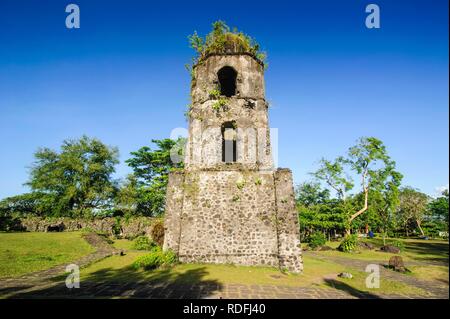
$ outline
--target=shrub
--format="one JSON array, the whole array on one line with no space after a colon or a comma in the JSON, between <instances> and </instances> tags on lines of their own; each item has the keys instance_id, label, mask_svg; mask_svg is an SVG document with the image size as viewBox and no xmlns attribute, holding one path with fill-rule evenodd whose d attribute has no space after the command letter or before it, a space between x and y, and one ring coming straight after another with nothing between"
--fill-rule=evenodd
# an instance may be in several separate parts
<instances>
[{"instance_id":1,"label":"shrub","mask_svg":"<svg viewBox=\"0 0 450 319\"><path fill-rule=\"evenodd\" d=\"M163 255L160 249L154 249L151 253L138 257L132 264L133 268L137 269L142 268L146 270L158 268L163 262Z\"/></svg>"},{"instance_id":2,"label":"shrub","mask_svg":"<svg viewBox=\"0 0 450 319\"><path fill-rule=\"evenodd\" d=\"M155 246L150 253L143 256L138 257L131 266L136 269L142 268L146 270L155 269L161 267L168 267L176 264L178 260L177 256L174 252L170 250L163 252L159 246Z\"/></svg>"},{"instance_id":3,"label":"shrub","mask_svg":"<svg viewBox=\"0 0 450 319\"><path fill-rule=\"evenodd\" d=\"M341 242L338 248L338 250L342 251L343 252L350 252L354 250L356 248L357 244L357 236L353 234L354 235L349 235L344 238Z\"/></svg>"},{"instance_id":4,"label":"shrub","mask_svg":"<svg viewBox=\"0 0 450 319\"><path fill-rule=\"evenodd\" d=\"M254 39L235 28L232 31L224 22L219 20L213 23L213 30L204 38L198 35L197 32L189 36L190 47L194 49L197 52L198 56L194 62L198 62L207 55L211 53L222 53L233 52L237 53L246 52L253 54L264 63L266 57L266 53L260 50L260 46Z\"/></svg>"},{"instance_id":5,"label":"shrub","mask_svg":"<svg viewBox=\"0 0 450 319\"><path fill-rule=\"evenodd\" d=\"M137 250L150 250L155 246L156 246L154 242L153 242L146 236L139 236L134 240L133 244L133 248Z\"/></svg>"},{"instance_id":6,"label":"shrub","mask_svg":"<svg viewBox=\"0 0 450 319\"><path fill-rule=\"evenodd\" d=\"M112 231L113 235L118 236L122 233L121 221L120 217L115 217L114 223L112 227Z\"/></svg>"},{"instance_id":7,"label":"shrub","mask_svg":"<svg viewBox=\"0 0 450 319\"><path fill-rule=\"evenodd\" d=\"M319 232L315 232L309 236L308 241L310 247L314 249L321 246L325 245L326 241L326 237L323 233Z\"/></svg>"},{"instance_id":8,"label":"shrub","mask_svg":"<svg viewBox=\"0 0 450 319\"><path fill-rule=\"evenodd\" d=\"M154 242L158 245L162 247L163 246L164 238L164 227L163 220L160 219L160 220L155 221L155 223L152 228L151 233L151 237Z\"/></svg>"},{"instance_id":9,"label":"shrub","mask_svg":"<svg viewBox=\"0 0 450 319\"><path fill-rule=\"evenodd\" d=\"M164 265L166 266L170 266L176 264L178 261L178 257L175 252L171 250L166 250L168 251L164 252Z\"/></svg>"}]
</instances>

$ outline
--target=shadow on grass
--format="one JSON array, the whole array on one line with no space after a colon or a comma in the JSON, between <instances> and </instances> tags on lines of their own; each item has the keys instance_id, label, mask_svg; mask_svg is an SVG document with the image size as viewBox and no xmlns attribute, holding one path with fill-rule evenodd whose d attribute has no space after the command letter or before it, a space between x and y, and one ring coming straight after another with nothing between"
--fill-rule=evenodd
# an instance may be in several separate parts
<instances>
[{"instance_id":1,"label":"shadow on grass","mask_svg":"<svg viewBox=\"0 0 450 319\"><path fill-rule=\"evenodd\" d=\"M30 285L26 286L13 286L0 288L0 296L5 295L9 295L7 294L13 293L27 289L32 288L32 286Z\"/></svg>"},{"instance_id":2,"label":"shadow on grass","mask_svg":"<svg viewBox=\"0 0 450 319\"><path fill-rule=\"evenodd\" d=\"M405 248L405 252L411 254L410 258L420 261L442 264L448 266L449 264L449 243L444 241L440 242L416 239L414 237L409 239L415 239L415 241L404 241ZM365 242L369 242L379 247L383 245L382 239L376 238L372 239L368 239L362 240ZM387 239L386 244L390 245L394 239Z\"/></svg>"},{"instance_id":3,"label":"shadow on grass","mask_svg":"<svg viewBox=\"0 0 450 319\"><path fill-rule=\"evenodd\" d=\"M380 297L374 294L363 291L355 288L345 283L335 279L325 279L324 281L327 286L343 291L351 295L352 296L363 299L381 299Z\"/></svg>"},{"instance_id":4,"label":"shadow on grass","mask_svg":"<svg viewBox=\"0 0 450 319\"><path fill-rule=\"evenodd\" d=\"M128 298L145 298L168 299L193 298L208 298L214 293L220 291L223 286L216 280L207 280L203 278L208 274L205 267L194 268L181 273L174 272L172 269L160 269L146 272L134 270L132 267L126 267L122 269L115 269L107 268L96 271L83 278L80 282L80 288L67 288L65 284L65 276L58 276L49 287L42 288L27 292L18 292L15 294L10 294L7 298L111 298L115 297Z\"/></svg>"},{"instance_id":5,"label":"shadow on grass","mask_svg":"<svg viewBox=\"0 0 450 319\"><path fill-rule=\"evenodd\" d=\"M438 282L441 282L448 286L449 284L449 280L447 279L437 279Z\"/></svg>"},{"instance_id":6,"label":"shadow on grass","mask_svg":"<svg viewBox=\"0 0 450 319\"><path fill-rule=\"evenodd\" d=\"M417 259L421 259L429 261L438 262L443 263L448 266L449 264L449 244L444 242L440 243L433 242L431 243L425 240L422 242L409 242L405 244L406 251L418 255ZM420 255L426 255L422 257Z\"/></svg>"}]
</instances>

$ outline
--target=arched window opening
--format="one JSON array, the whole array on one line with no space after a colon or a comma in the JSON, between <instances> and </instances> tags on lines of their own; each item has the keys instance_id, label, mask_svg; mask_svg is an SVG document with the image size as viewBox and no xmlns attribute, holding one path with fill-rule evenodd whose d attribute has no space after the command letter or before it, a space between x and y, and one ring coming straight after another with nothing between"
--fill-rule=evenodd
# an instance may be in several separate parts
<instances>
[{"instance_id":1,"label":"arched window opening","mask_svg":"<svg viewBox=\"0 0 450 319\"><path fill-rule=\"evenodd\" d=\"M236 155L237 147L237 139L236 126L234 122L227 122L222 125L222 161L227 163L232 162L236 162L237 158L237 153Z\"/></svg>"},{"instance_id":2,"label":"arched window opening","mask_svg":"<svg viewBox=\"0 0 450 319\"><path fill-rule=\"evenodd\" d=\"M236 83L237 73L233 68L229 66L225 66L218 71L218 79L219 79L221 95L228 97L234 96L236 93Z\"/></svg>"}]
</instances>

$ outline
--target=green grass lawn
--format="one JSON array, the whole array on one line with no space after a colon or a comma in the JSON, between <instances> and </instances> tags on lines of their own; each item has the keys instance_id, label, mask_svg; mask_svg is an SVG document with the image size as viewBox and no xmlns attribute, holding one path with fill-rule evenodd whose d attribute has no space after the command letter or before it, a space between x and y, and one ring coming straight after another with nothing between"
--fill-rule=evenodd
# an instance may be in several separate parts
<instances>
[{"instance_id":1,"label":"green grass lawn","mask_svg":"<svg viewBox=\"0 0 450 319\"><path fill-rule=\"evenodd\" d=\"M438 240L399 239L396 239L403 242L405 246L404 250L398 254L393 254L380 251L378 250L383 244L382 239L375 238L373 239L364 239L363 241L371 243L375 245L375 249L369 250L360 249L352 253L344 253L336 250L326 251L321 251L318 253L325 255L343 257L364 260L369 260L388 261L391 256L398 255L402 256L405 262L411 261L424 262L428 261L446 263L448 266L449 254L449 245L448 241ZM340 242L327 242L326 245L336 249ZM393 240L387 240L388 245ZM307 243L302 246L307 248Z\"/></svg>"},{"instance_id":2,"label":"green grass lawn","mask_svg":"<svg viewBox=\"0 0 450 319\"><path fill-rule=\"evenodd\" d=\"M75 261L77 259L94 251L94 248L87 244L79 232L46 233L33 232L29 233L0 233L0 278L20 276L26 273L47 269L59 264Z\"/></svg>"},{"instance_id":3,"label":"green grass lawn","mask_svg":"<svg viewBox=\"0 0 450 319\"><path fill-rule=\"evenodd\" d=\"M303 255L304 269L302 274L287 274L271 267L249 267L229 265L195 264L180 264L168 269L144 270L135 270L131 266L135 259L148 252L133 250L133 241L122 239L114 241L113 246L125 251L125 256L113 255L81 269L81 280L99 282L140 282L193 284L202 283L293 286L329 288L333 286L355 292L364 292L373 293L374 289L365 288L365 280L368 274L358 269L348 267L328 260L324 260L307 254ZM14 276L51 267L58 264L72 261L94 250L81 237L80 232L65 232L61 233L0 233L0 277ZM413 272L409 275L425 280L436 280L448 285L448 242L440 241L425 241L404 239L406 250L400 254L404 257L407 267ZM319 251L318 254L353 259L388 261L392 254L362 249L359 253L345 253L337 251ZM401 282L383 279L377 293L428 295L425 291ZM341 272L349 272L353 274L353 279L343 279L336 276ZM424 261L440 261L438 265L425 265ZM370 241L379 247L381 243L375 239ZM331 242L328 246L337 247L338 242ZM63 275L54 279L55 281L65 279ZM419 261L415 265L407 266L412 261Z\"/></svg>"},{"instance_id":4,"label":"green grass lawn","mask_svg":"<svg viewBox=\"0 0 450 319\"><path fill-rule=\"evenodd\" d=\"M114 241L113 246L118 249L125 250L133 250L134 243L132 240L122 239L117 239L115 240Z\"/></svg>"},{"instance_id":5,"label":"green grass lawn","mask_svg":"<svg viewBox=\"0 0 450 319\"><path fill-rule=\"evenodd\" d=\"M398 254L394 254L378 251L383 244L381 237L372 239L366 239L362 241L370 242L375 245L375 250L367 250L361 249L353 253L344 253L336 250L328 251L319 251L318 254L325 256L338 257L352 259L376 261L388 264L389 259L395 255L401 255L404 261L406 268L412 272L407 276L413 276L421 280L438 282L448 286L449 266L449 242L442 240L399 239L396 239L403 242L405 249ZM327 245L336 249L340 242L327 242ZM388 245L392 240L387 240Z\"/></svg>"},{"instance_id":6,"label":"green grass lawn","mask_svg":"<svg viewBox=\"0 0 450 319\"><path fill-rule=\"evenodd\" d=\"M365 280L368 274L354 269L350 269L336 263L332 263L308 256L304 256L304 272L298 275L282 273L278 269L267 267L251 267L228 265L198 264L179 264L170 269L142 270L135 270L131 266L134 260L147 252L128 251L125 256L113 256L100 261L81 270L81 280L100 282L136 282L173 283L186 284L205 283L259 285L269 285L328 288L332 285L345 286L354 291L365 292L372 292L374 291L365 287ZM426 296L426 292L418 288L409 286L403 283L384 279L377 293L402 293L417 294ZM339 273L345 271L350 272L355 276L351 279L343 279L335 276ZM120 240L115 242L114 246L122 248L133 246L125 240Z\"/></svg>"}]
</instances>

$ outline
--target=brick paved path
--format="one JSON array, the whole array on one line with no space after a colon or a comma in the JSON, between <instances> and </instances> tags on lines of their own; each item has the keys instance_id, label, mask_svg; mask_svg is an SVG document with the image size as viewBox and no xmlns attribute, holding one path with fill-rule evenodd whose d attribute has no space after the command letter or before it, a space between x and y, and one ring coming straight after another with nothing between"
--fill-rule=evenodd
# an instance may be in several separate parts
<instances>
[{"instance_id":1,"label":"brick paved path","mask_svg":"<svg viewBox=\"0 0 450 319\"><path fill-rule=\"evenodd\" d=\"M264 299L268 298L273 299L344 299L367 298L371 299L388 298L423 298L423 296L405 295L378 295L357 291L353 289L343 290L328 288L294 287L256 285L222 284L211 285L207 284L186 285L181 284L171 285L155 285L144 283L106 283L82 282L79 289L68 289L64 284L58 283L29 290L25 289L21 291L9 292L8 298L108 298L140 298L163 299L199 298L214 299L222 298L225 299ZM8 294L8 291L4 291L3 294Z\"/></svg>"}]
</instances>

